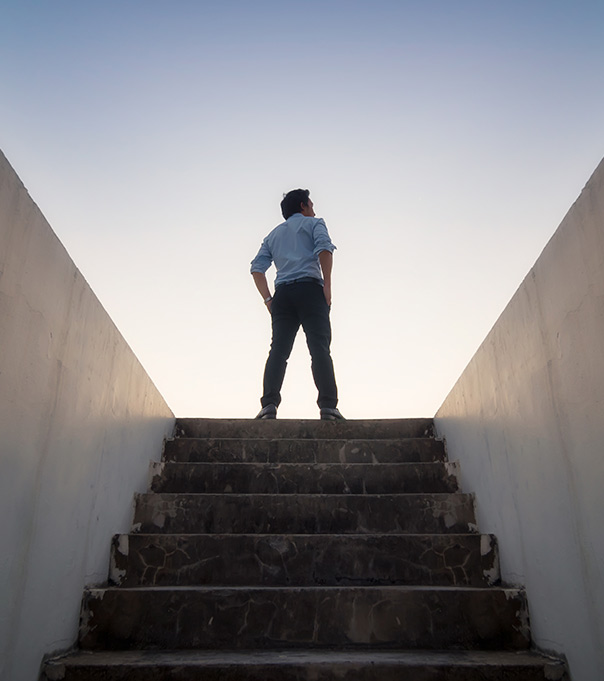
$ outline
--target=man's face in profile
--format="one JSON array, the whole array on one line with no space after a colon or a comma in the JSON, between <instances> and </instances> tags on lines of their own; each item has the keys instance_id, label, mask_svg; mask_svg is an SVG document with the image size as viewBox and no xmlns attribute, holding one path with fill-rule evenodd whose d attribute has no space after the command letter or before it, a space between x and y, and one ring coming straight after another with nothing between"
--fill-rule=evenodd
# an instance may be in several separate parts
<instances>
[{"instance_id":1,"label":"man's face in profile","mask_svg":"<svg viewBox=\"0 0 604 681\"><path fill-rule=\"evenodd\" d=\"M301 204L301 214L307 217L315 217L315 213L313 207L314 205L311 199L309 197L307 204Z\"/></svg>"}]
</instances>

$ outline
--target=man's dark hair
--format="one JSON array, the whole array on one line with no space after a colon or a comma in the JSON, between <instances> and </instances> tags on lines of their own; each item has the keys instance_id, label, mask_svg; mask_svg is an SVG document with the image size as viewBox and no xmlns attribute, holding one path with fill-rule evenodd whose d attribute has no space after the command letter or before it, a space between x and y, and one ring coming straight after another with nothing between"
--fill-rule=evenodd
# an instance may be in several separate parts
<instances>
[{"instance_id":1,"label":"man's dark hair","mask_svg":"<svg viewBox=\"0 0 604 681\"><path fill-rule=\"evenodd\" d=\"M307 205L309 199L310 191L306 189L296 189L288 192L284 197L280 204L283 217L287 220L290 217L296 213L301 212L301 204Z\"/></svg>"}]
</instances>

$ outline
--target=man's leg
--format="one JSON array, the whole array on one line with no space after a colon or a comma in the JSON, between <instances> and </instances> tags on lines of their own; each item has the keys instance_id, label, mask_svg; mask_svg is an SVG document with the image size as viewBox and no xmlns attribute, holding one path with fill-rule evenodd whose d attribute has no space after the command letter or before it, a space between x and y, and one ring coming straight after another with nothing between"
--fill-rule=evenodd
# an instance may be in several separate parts
<instances>
[{"instance_id":1,"label":"man's leg","mask_svg":"<svg viewBox=\"0 0 604 681\"><path fill-rule=\"evenodd\" d=\"M271 347L265 368L263 384L263 395L260 401L263 407L272 404L279 406L281 399L280 391L283 383L287 364L300 323L298 316L289 299L288 286L277 288L274 296L271 309L272 325L272 336Z\"/></svg>"},{"instance_id":2,"label":"man's leg","mask_svg":"<svg viewBox=\"0 0 604 681\"><path fill-rule=\"evenodd\" d=\"M303 295L298 301L298 309L300 320L304 330L312 362L312 371L315 384L318 390L318 398L317 403L320 408L335 408L338 401L337 389L333 364L330 352L331 334L331 326L329 316L329 309L321 286L311 283L295 285L294 286L305 287Z\"/></svg>"}]
</instances>

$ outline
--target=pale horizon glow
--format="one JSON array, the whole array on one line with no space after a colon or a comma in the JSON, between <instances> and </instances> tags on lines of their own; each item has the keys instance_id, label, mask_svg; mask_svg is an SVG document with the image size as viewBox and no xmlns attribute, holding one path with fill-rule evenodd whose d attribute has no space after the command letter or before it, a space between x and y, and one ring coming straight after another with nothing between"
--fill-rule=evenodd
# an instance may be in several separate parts
<instances>
[{"instance_id":1,"label":"pale horizon glow","mask_svg":"<svg viewBox=\"0 0 604 681\"><path fill-rule=\"evenodd\" d=\"M280 221L279 200L289 188L307 188L335 243L332 321L334 359L342 412L349 418L432 417L555 231L604 154L604 4L549 1L494 3L469 1L279 2L137 0L86 4L68 0L47 3L7 0L0 8L0 146L76 264L177 416L247 418L257 413L271 324L248 270L263 237ZM301 330L286 374L280 418L317 418L309 356Z\"/></svg>"}]
</instances>

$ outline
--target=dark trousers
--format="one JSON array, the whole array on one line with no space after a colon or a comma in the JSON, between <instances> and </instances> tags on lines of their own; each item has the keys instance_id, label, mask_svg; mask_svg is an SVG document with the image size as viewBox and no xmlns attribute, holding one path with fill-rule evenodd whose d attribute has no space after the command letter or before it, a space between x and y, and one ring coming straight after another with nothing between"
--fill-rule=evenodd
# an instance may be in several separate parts
<instances>
[{"instance_id":1,"label":"dark trousers","mask_svg":"<svg viewBox=\"0 0 604 681\"><path fill-rule=\"evenodd\" d=\"M287 364L296 335L301 324L305 334L312 361L312 373L318 392L317 404L321 408L326 407L335 408L338 400L333 364L330 353L331 329L329 314L329 307L325 299L322 286L312 281L280 285L276 289L271 306L272 326L272 342L265 369L263 386L264 392L261 402L263 407L269 404L279 405L281 401L281 390Z\"/></svg>"}]
</instances>

